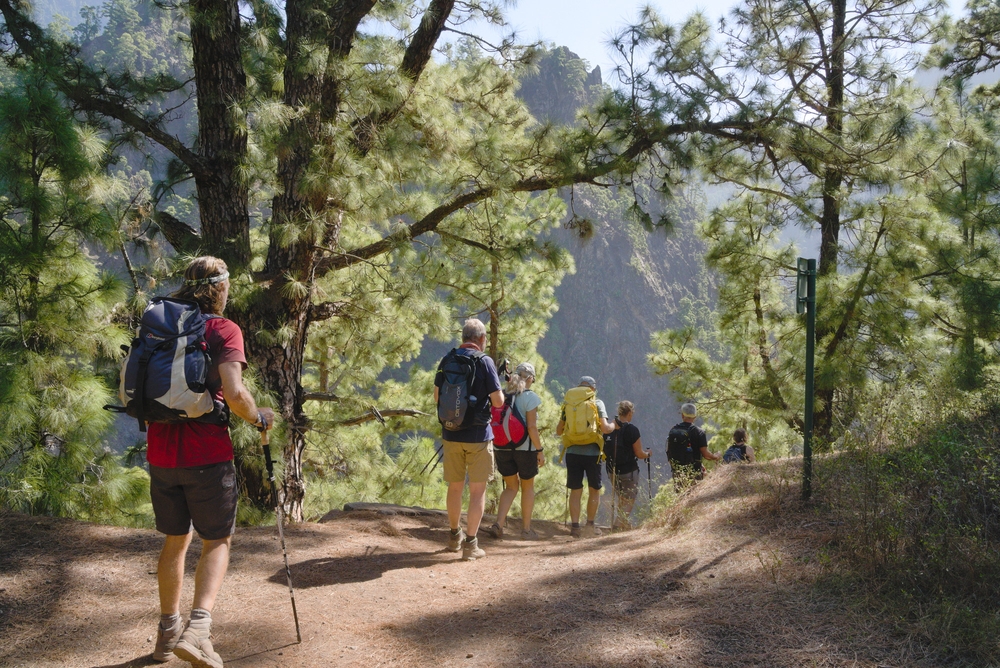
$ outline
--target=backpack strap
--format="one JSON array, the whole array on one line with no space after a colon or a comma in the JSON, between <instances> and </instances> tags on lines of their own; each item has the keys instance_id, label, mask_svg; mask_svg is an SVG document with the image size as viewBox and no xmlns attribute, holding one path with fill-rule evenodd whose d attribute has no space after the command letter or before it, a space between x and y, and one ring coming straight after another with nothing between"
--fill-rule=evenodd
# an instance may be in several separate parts
<instances>
[{"instance_id":1,"label":"backpack strap","mask_svg":"<svg viewBox=\"0 0 1000 668\"><path fill-rule=\"evenodd\" d=\"M143 406L144 402L146 373L149 361L156 348L146 348L141 355L137 369L137 375L136 386L133 400L136 407L136 417L138 421L140 432L146 432L146 422L144 418L144 411Z\"/></svg>"}]
</instances>

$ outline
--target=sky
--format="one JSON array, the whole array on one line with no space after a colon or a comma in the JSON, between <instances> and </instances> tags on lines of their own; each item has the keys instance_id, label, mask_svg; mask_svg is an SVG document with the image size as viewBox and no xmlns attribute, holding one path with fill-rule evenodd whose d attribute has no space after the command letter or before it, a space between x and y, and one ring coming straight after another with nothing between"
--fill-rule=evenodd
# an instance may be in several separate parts
<instances>
[{"instance_id":1,"label":"sky","mask_svg":"<svg viewBox=\"0 0 1000 668\"><path fill-rule=\"evenodd\" d=\"M637 18L642 7L650 5L669 23L678 23L694 12L701 11L714 21L725 14L738 0L699 0L675 2L626 0L519 0L516 5L507 9L508 20L517 30L521 43L540 40L567 47L588 62L591 66L600 65L605 83L609 81L613 65L608 43L614 33ZM955 15L961 15L966 0L949 0L950 11Z\"/></svg>"}]
</instances>

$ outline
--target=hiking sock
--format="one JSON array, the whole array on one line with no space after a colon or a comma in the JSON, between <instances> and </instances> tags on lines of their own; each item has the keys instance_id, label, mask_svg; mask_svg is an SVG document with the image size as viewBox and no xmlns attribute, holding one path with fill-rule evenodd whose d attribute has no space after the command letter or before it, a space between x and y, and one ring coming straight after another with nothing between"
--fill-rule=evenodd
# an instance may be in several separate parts
<instances>
[{"instance_id":1,"label":"hiking sock","mask_svg":"<svg viewBox=\"0 0 1000 668\"><path fill-rule=\"evenodd\" d=\"M190 664L204 668L223 668L224 664L218 653L214 650L211 637L211 626L212 620L210 612L204 609L196 608L192 610L189 623L174 649L174 655Z\"/></svg>"},{"instance_id":2,"label":"hiking sock","mask_svg":"<svg viewBox=\"0 0 1000 668\"><path fill-rule=\"evenodd\" d=\"M460 534L461 528L457 528L459 529L450 529L451 535L456 536Z\"/></svg>"},{"instance_id":3,"label":"hiking sock","mask_svg":"<svg viewBox=\"0 0 1000 668\"><path fill-rule=\"evenodd\" d=\"M211 626L212 619L209 611L195 607L191 612L190 621L190 626L193 626L197 628L207 628Z\"/></svg>"},{"instance_id":4,"label":"hiking sock","mask_svg":"<svg viewBox=\"0 0 1000 668\"><path fill-rule=\"evenodd\" d=\"M573 528L579 528L580 526L579 522L573 522L572 525Z\"/></svg>"},{"instance_id":5,"label":"hiking sock","mask_svg":"<svg viewBox=\"0 0 1000 668\"><path fill-rule=\"evenodd\" d=\"M180 620L180 613L173 613L171 614L161 614L160 621L160 628L165 629L170 629L176 622Z\"/></svg>"}]
</instances>

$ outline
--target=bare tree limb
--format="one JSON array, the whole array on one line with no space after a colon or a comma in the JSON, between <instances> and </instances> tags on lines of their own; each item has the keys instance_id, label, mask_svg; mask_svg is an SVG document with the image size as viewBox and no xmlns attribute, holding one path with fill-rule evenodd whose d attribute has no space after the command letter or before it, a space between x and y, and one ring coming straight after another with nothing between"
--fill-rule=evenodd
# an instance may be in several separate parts
<instances>
[{"instance_id":1,"label":"bare tree limb","mask_svg":"<svg viewBox=\"0 0 1000 668\"><path fill-rule=\"evenodd\" d=\"M341 401L341 398L337 395L332 393L313 392L303 394L303 401L321 401L337 403Z\"/></svg>"},{"instance_id":2,"label":"bare tree limb","mask_svg":"<svg viewBox=\"0 0 1000 668\"><path fill-rule=\"evenodd\" d=\"M336 423L341 426L352 426L365 423L374 420L378 420L379 416L386 417L413 417L426 416L431 414L413 409L386 409L379 411L373 409L362 415Z\"/></svg>"},{"instance_id":3,"label":"bare tree limb","mask_svg":"<svg viewBox=\"0 0 1000 668\"><path fill-rule=\"evenodd\" d=\"M347 302L322 302L324 303L312 304L309 311L309 321L320 321L329 319L341 315L348 304Z\"/></svg>"}]
</instances>

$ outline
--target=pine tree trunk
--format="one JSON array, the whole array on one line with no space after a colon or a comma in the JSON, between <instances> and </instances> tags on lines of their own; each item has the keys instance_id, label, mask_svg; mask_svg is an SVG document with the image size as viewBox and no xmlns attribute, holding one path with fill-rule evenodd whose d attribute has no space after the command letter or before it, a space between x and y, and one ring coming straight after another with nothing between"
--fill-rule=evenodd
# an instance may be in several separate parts
<instances>
[{"instance_id":1,"label":"pine tree trunk","mask_svg":"<svg viewBox=\"0 0 1000 668\"><path fill-rule=\"evenodd\" d=\"M198 120L198 153L205 161L205 174L196 174L195 181L205 248L238 268L246 266L250 259L248 198L248 185L238 176L247 156L247 139L243 107L247 91L247 84L240 47L240 19L237 0L191 0L191 37L197 96Z\"/></svg>"},{"instance_id":2,"label":"pine tree trunk","mask_svg":"<svg viewBox=\"0 0 1000 668\"><path fill-rule=\"evenodd\" d=\"M301 377L307 341L311 292L317 250L314 246L325 241L305 236L288 243L281 239L279 228L283 225L301 223L308 215L322 215L326 205L326 194L305 192L304 182L314 147L320 143L323 77L309 56L317 46L315 39L321 30L321 14L311 1L287 2L286 61L284 76L284 103L297 112L290 123L278 154L277 174L279 189L272 203L272 230L264 274L272 279L269 297L255 307L255 312L264 316L260 324L266 331L290 333L288 341L264 345L254 343L254 358L260 368L266 387L277 395L280 411L288 429L284 453L283 503L286 516L292 521L302 521L305 490L302 463L308 422L303 409ZM282 289L290 279L308 286L307 293Z\"/></svg>"},{"instance_id":3,"label":"pine tree trunk","mask_svg":"<svg viewBox=\"0 0 1000 668\"><path fill-rule=\"evenodd\" d=\"M297 311L287 311L285 306L295 306L277 296L277 288L272 288L270 298L262 299L246 316L246 331L276 331L282 327L295 332L285 344L266 342L257 337L246 336L248 358L253 359L262 377L264 384L276 397L287 435L284 451L284 475L278 500L282 502L288 521L302 521L305 487L302 468L305 439L308 422L302 408L301 372L303 367L308 321L308 302L297 304Z\"/></svg>"},{"instance_id":4,"label":"pine tree trunk","mask_svg":"<svg viewBox=\"0 0 1000 668\"><path fill-rule=\"evenodd\" d=\"M845 44L846 0L832 0L832 12L833 22L831 32L829 74L827 86L826 130L833 146L842 146L844 107ZM839 238L841 219L840 201L844 175L843 169L829 163L825 170L822 199L823 207L820 224L821 228L821 241L818 274L819 278L836 276L838 270ZM816 391L817 407L814 413L815 434L820 443L830 442L833 426L833 407L834 389L829 380L829 374L819 373ZM816 332L817 341L821 341L832 333L831 320L822 316L822 304L819 308ZM829 363L829 356L819 364Z\"/></svg>"}]
</instances>

